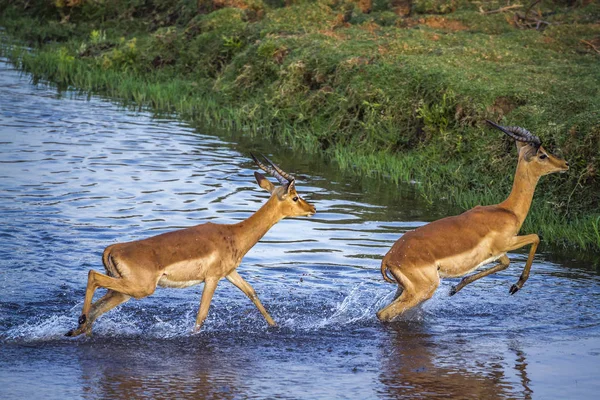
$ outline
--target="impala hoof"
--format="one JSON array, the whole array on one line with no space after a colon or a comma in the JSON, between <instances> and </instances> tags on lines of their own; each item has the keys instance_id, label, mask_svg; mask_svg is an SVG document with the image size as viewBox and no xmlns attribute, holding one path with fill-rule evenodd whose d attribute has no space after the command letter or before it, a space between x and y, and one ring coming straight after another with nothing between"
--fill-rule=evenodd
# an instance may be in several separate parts
<instances>
[{"instance_id":1,"label":"impala hoof","mask_svg":"<svg viewBox=\"0 0 600 400\"><path fill-rule=\"evenodd\" d=\"M451 287L451 288L449 292L449 296L454 296L458 291L456 286L455 286Z\"/></svg>"},{"instance_id":2,"label":"impala hoof","mask_svg":"<svg viewBox=\"0 0 600 400\"><path fill-rule=\"evenodd\" d=\"M85 333L89 336L91 336L91 330L86 329L81 327L77 327L79 328L69 330L64 336L69 337L73 337L78 336Z\"/></svg>"},{"instance_id":3,"label":"impala hoof","mask_svg":"<svg viewBox=\"0 0 600 400\"><path fill-rule=\"evenodd\" d=\"M380 311L376 313L377 318L382 322L385 323L390 321L390 319L386 314L381 311Z\"/></svg>"},{"instance_id":4,"label":"impala hoof","mask_svg":"<svg viewBox=\"0 0 600 400\"><path fill-rule=\"evenodd\" d=\"M79 317L78 321L79 325L81 325L85 324L86 320L87 320L87 318L85 314L83 314Z\"/></svg>"},{"instance_id":5,"label":"impala hoof","mask_svg":"<svg viewBox=\"0 0 600 400\"><path fill-rule=\"evenodd\" d=\"M518 284L513 284L510 289L509 292L512 296L513 295L520 289L520 287L516 285Z\"/></svg>"}]
</instances>

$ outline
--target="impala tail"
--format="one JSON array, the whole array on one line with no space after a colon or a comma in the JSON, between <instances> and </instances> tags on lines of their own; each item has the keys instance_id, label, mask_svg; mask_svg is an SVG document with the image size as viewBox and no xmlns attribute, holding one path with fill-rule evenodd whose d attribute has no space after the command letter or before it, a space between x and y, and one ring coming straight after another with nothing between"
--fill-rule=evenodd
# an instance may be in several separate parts
<instances>
[{"instance_id":1,"label":"impala tail","mask_svg":"<svg viewBox=\"0 0 600 400\"><path fill-rule=\"evenodd\" d=\"M398 282L393 278L388 275L388 272L387 272L389 268L387 263L386 261L382 261L381 266L381 273L383 277L383 279L387 282L394 284Z\"/></svg>"}]
</instances>

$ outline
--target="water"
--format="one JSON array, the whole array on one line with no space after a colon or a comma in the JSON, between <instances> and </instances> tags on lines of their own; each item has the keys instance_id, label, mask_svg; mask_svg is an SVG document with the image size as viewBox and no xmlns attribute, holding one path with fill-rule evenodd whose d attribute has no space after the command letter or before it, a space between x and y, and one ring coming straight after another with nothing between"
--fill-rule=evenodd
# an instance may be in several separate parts
<instances>
[{"instance_id":1,"label":"water","mask_svg":"<svg viewBox=\"0 0 600 400\"><path fill-rule=\"evenodd\" d=\"M123 110L106 99L85 97L34 84L3 61L0 65L0 379L0 398L311 398L596 398L600 386L597 374L600 363L600 281L593 267L571 255L538 253L527 285L514 297L507 290L518 279L527 253L509 254L514 263L507 270L474 283L450 299L447 292L458 280L444 280L433 298L399 322L385 325L378 322L374 312L392 299L396 287L382 282L378 261L402 233L455 211L447 206L425 204L409 187L399 189L380 181L343 174L326 162L239 135L202 133L176 120ZM270 329L250 301L227 281L220 282L202 333L191 335L203 286L181 289L160 289L150 298L129 302L98 319L92 337L66 338L62 335L75 326L81 310L88 269L102 270L101 252L108 244L136 239L210 220L228 224L250 216L269 196L254 183L250 151L263 151L288 171L299 174L298 191L317 206L317 216L280 221L247 256L238 270L254 288L280 327Z\"/></svg>"}]
</instances>

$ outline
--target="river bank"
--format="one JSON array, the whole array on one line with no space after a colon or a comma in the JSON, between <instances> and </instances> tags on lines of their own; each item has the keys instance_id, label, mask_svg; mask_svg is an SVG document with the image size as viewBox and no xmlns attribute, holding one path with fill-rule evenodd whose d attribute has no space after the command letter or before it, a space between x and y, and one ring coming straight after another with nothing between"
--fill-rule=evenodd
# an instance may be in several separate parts
<instances>
[{"instance_id":1,"label":"river bank","mask_svg":"<svg viewBox=\"0 0 600 400\"><path fill-rule=\"evenodd\" d=\"M277 146L267 140L245 137L243 143L211 130L198 130L176 118L160 118L146 111L125 110L108 98L55 90L55 85L31 84L30 79L0 58L0 204L0 399L36 398L53 399L162 398L401 399L445 398L500 399L558 398L597 399L600 386L596 371L600 361L600 274L580 253L538 251L529 281L515 297L507 292L521 272L527 258L527 248L510 253L511 267L478 281L451 298L447 293L461 278L444 279L433 297L408 317L391 324L380 324L374 313L393 298L396 288L380 279L380 259L401 234L452 211L445 202L427 203L408 185L395 186L345 173L324 159ZM256 185L249 151L274 152L273 160L301 176L297 190L319 210L314 217L282 220L246 255L238 271L250 283L279 326L271 329L249 299L227 281L219 283L207 321L199 335L192 333L203 286L180 289L160 289L145 299L127 302L102 316L95 324L93 337L68 338L62 335L77 324L85 294L88 270L102 268L102 250L111 243L134 240L209 220L230 224L247 217L269 198L267 193Z\"/></svg>"},{"instance_id":2,"label":"river bank","mask_svg":"<svg viewBox=\"0 0 600 400\"><path fill-rule=\"evenodd\" d=\"M363 13L351 2L301 2L287 7L258 1L223 2L198 12L196 2L71 2L72 8L57 4L24 7L19 1L0 1L1 25L10 36L25 42L32 50L4 45L1 52L21 69L65 87L71 87L120 99L128 105L176 115L187 120L271 137L281 143L310 152L321 152L344 168L398 182L412 180L430 202L444 198L464 208L501 201L509 192L517 157L512 143L481 124L487 118L525 127L540 136L547 148L560 151L572 166L570 173L542 178L523 231L539 233L544 243L600 251L599 171L600 133L599 55L593 49L600 34L599 5L568 7L552 2L542 2L537 10L549 24L544 30L528 29L510 22L514 12L485 14L469 2L414 2L411 16L401 17L375 2L371 13Z\"/></svg>"}]
</instances>

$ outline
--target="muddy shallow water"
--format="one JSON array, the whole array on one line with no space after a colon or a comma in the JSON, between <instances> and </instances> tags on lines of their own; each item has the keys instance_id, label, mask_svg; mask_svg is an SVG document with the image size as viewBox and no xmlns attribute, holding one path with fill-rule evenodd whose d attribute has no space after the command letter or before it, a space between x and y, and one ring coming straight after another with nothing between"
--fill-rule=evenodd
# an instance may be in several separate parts
<instances>
[{"instance_id":1,"label":"muddy shallow water","mask_svg":"<svg viewBox=\"0 0 600 400\"><path fill-rule=\"evenodd\" d=\"M124 110L107 100L35 84L5 63L0 61L0 398L356 398L596 398L600 390L600 280L594 267L572 255L539 252L529 280L519 293L511 297L507 290L517 280L526 258L525 252L509 254L513 262L507 270L473 283L451 299L447 292L458 280L443 280L434 298L399 322L383 325L375 318L375 311L392 299L396 287L382 282L378 261L402 233L454 211L448 206L425 203L410 187L399 188L377 181L343 174L325 162L241 136L197 130L176 120ZM249 151L263 151L288 171L299 174L298 191L318 208L315 217L280 221L247 256L238 270L254 288L280 327L270 329L249 300L226 280L220 283L201 334L191 335L203 286L182 289L159 289L152 297L127 303L97 320L92 338L68 339L62 335L75 325L82 305L88 269L102 270L101 251L111 243L132 240L207 221L230 223L247 217L268 198L254 181Z\"/></svg>"}]
</instances>

